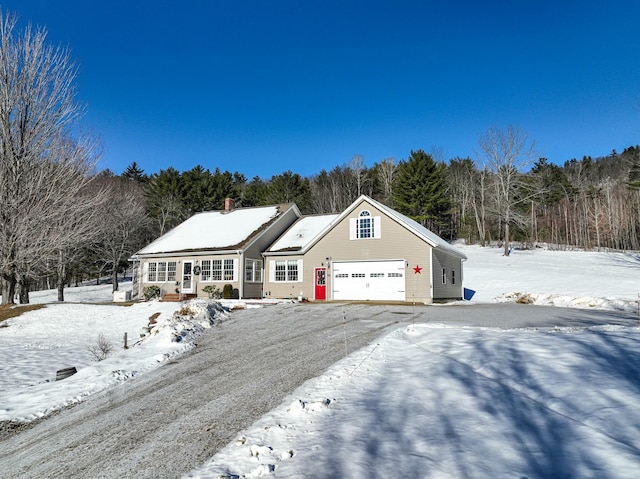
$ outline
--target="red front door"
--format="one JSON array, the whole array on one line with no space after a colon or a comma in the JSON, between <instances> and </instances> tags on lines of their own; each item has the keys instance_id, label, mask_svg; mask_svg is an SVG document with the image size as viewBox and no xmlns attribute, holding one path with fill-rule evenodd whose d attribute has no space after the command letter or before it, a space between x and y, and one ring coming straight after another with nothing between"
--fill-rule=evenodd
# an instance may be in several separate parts
<instances>
[{"instance_id":1,"label":"red front door","mask_svg":"<svg viewBox=\"0 0 640 479\"><path fill-rule=\"evenodd\" d=\"M326 300L326 268L315 268L315 300Z\"/></svg>"}]
</instances>

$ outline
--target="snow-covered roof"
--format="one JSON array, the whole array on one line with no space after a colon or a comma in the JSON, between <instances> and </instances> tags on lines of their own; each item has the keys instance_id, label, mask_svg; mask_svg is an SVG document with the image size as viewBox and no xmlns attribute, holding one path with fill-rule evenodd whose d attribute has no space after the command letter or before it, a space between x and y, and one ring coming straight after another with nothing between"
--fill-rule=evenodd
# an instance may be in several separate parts
<instances>
[{"instance_id":1,"label":"snow-covered roof","mask_svg":"<svg viewBox=\"0 0 640 479\"><path fill-rule=\"evenodd\" d=\"M268 207L241 208L230 211L213 211L198 213L154 241L139 251L136 255L143 255L201 250L219 250L239 248L256 233L281 214L282 208L278 206L266 206Z\"/></svg>"},{"instance_id":2,"label":"snow-covered roof","mask_svg":"<svg viewBox=\"0 0 640 479\"><path fill-rule=\"evenodd\" d=\"M288 229L269 249L270 252L285 251L298 251L303 249L309 244L335 220L340 215L336 214L328 214L324 215L318 215L308 216L301 218Z\"/></svg>"}]
</instances>

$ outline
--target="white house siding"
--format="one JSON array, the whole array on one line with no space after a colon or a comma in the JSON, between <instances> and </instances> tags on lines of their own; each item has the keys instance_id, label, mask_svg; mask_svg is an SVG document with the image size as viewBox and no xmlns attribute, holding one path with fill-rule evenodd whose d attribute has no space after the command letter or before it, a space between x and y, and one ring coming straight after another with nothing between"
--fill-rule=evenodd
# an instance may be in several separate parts
<instances>
[{"instance_id":1,"label":"white house siding","mask_svg":"<svg viewBox=\"0 0 640 479\"><path fill-rule=\"evenodd\" d=\"M441 300L462 299L462 260L456 257L435 249L433 256L433 274L434 296L434 300Z\"/></svg>"}]
</instances>

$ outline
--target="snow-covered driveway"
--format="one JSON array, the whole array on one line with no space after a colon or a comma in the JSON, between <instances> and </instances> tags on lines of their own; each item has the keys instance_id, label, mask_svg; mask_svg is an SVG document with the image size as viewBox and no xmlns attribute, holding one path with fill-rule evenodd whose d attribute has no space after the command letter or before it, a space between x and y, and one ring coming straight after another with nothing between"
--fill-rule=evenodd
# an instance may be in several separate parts
<instances>
[{"instance_id":1,"label":"snow-covered driveway","mask_svg":"<svg viewBox=\"0 0 640 479\"><path fill-rule=\"evenodd\" d=\"M359 321L358 317L369 316L365 307L354 307L344 326L341 306L315 307L311 305L285 304L235 312L230 319L207 331L192 351L156 370L128 381L120 386L96 395L86 402L62 412L0 442L1 477L91 477L95 478L150 477L177 477L205 461L217 450L228 443L236 433L279 404L285 396L307 380L320 374L333 363L345 356L345 330L348 338L347 347L351 351L367 344L382 332L380 328L397 318L380 319L374 323Z\"/></svg>"},{"instance_id":2,"label":"snow-covered driveway","mask_svg":"<svg viewBox=\"0 0 640 479\"><path fill-rule=\"evenodd\" d=\"M389 328L414 321L507 328L562 325L627 324L634 319L629 314L507 304L459 305L425 307L324 304L283 304L264 308L241 311L206 332L193 351L150 373L137 377L7 438L0 443L1 477L96 477L104 478L137 477L178 477L206 461L217 451L236 437L237 432L251 425L264 414L280 404L286 396L308 379L318 376L339 359L372 341Z\"/></svg>"}]
</instances>

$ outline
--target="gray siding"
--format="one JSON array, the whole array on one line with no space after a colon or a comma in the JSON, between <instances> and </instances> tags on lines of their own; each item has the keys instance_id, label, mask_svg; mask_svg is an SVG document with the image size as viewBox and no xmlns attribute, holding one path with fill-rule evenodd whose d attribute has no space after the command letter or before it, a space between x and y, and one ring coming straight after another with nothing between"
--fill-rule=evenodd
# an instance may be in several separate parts
<instances>
[{"instance_id":1,"label":"gray siding","mask_svg":"<svg viewBox=\"0 0 640 479\"><path fill-rule=\"evenodd\" d=\"M265 279L265 265L263 264L263 282L249 282L245 281L244 270L246 259L263 260L262 253L282 235L298 218L294 208L289 208L245 250L242 259L242 276L243 288L240 295L244 298L259 298L263 297L263 286Z\"/></svg>"},{"instance_id":2,"label":"gray siding","mask_svg":"<svg viewBox=\"0 0 640 479\"><path fill-rule=\"evenodd\" d=\"M435 248L433 256L433 278L434 292L433 296L434 300L462 299L462 260Z\"/></svg>"}]
</instances>

